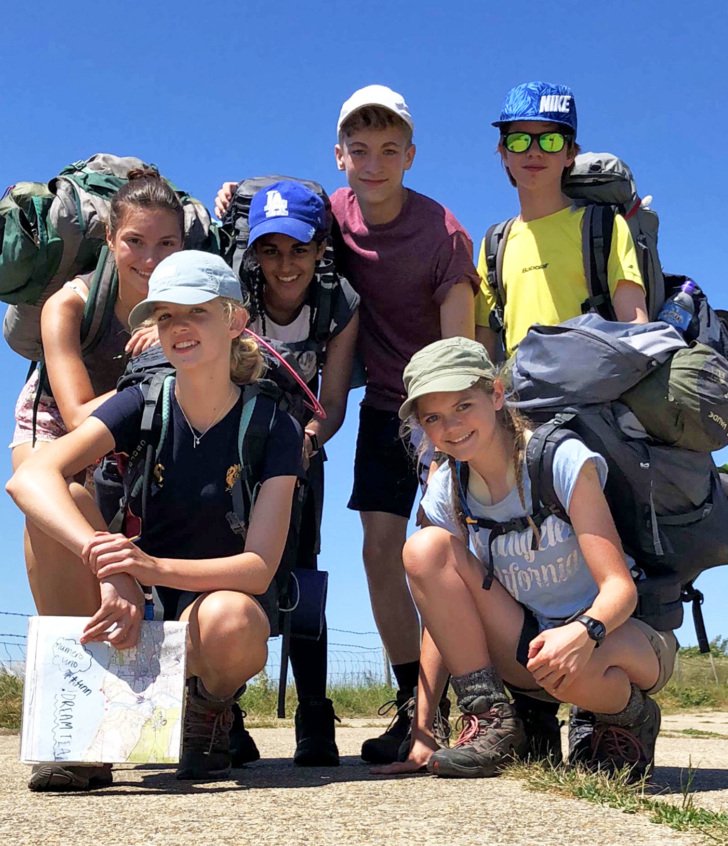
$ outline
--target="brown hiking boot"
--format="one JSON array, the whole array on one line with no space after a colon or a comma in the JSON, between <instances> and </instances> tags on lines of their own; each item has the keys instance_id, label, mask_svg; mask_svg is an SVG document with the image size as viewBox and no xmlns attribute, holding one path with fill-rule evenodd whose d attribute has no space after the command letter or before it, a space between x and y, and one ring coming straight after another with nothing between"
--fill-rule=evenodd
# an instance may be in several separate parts
<instances>
[{"instance_id":1,"label":"brown hiking boot","mask_svg":"<svg viewBox=\"0 0 728 846\"><path fill-rule=\"evenodd\" d=\"M196 676L188 679L183 731L182 754L175 778L182 780L213 780L227 778L231 771L230 732L233 722L232 706L236 696L222 701L204 695L200 681Z\"/></svg>"},{"instance_id":2,"label":"brown hiking boot","mask_svg":"<svg viewBox=\"0 0 728 846\"><path fill-rule=\"evenodd\" d=\"M33 766L28 786L31 791L63 792L70 791L86 791L109 786L113 783L112 769L111 764L92 765L69 765L58 763L44 763Z\"/></svg>"},{"instance_id":3,"label":"brown hiking boot","mask_svg":"<svg viewBox=\"0 0 728 846\"><path fill-rule=\"evenodd\" d=\"M595 722L591 755L585 765L589 768L614 773L625 768L629 768L628 781L633 783L651 775L654 768L655 746L661 723L661 713L658 704L645 694L644 703L638 719L633 725L622 726L600 721Z\"/></svg>"},{"instance_id":4,"label":"brown hiking boot","mask_svg":"<svg viewBox=\"0 0 728 846\"><path fill-rule=\"evenodd\" d=\"M518 717L514 706L507 702L498 702L491 704L483 697L478 697L462 715L462 730L454 746L448 749L441 749L432 754L427 766L428 771L436 775L446 777L489 777L498 773L504 764L516 757L525 755L528 743L522 720Z\"/></svg>"}]
</instances>

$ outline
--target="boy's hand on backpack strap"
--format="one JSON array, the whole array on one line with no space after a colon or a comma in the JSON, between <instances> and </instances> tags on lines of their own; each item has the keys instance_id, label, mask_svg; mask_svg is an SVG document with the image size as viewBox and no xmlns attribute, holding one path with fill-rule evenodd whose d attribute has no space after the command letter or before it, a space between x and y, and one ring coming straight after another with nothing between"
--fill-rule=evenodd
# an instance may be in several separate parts
<instances>
[{"instance_id":1,"label":"boy's hand on backpack strap","mask_svg":"<svg viewBox=\"0 0 728 846\"><path fill-rule=\"evenodd\" d=\"M125 649L135 646L138 641L141 623L143 618L144 596L138 583L131 576L121 575L103 581L100 586L101 604L98 610L85 627L81 639L81 643L100 641L107 641L117 649Z\"/></svg>"},{"instance_id":2,"label":"boy's hand on backpack strap","mask_svg":"<svg viewBox=\"0 0 728 846\"><path fill-rule=\"evenodd\" d=\"M132 358L137 356L151 347L159 345L159 337L157 324L153 324L142 328L135 332L127 343L125 349L125 353Z\"/></svg>"},{"instance_id":3,"label":"boy's hand on backpack strap","mask_svg":"<svg viewBox=\"0 0 728 846\"><path fill-rule=\"evenodd\" d=\"M82 551L82 562L101 580L121 574L127 574L143 584L154 584L159 573L158 561L143 551L130 539L121 534L115 534L107 532L97 532L85 545Z\"/></svg>"},{"instance_id":4,"label":"boy's hand on backpack strap","mask_svg":"<svg viewBox=\"0 0 728 846\"><path fill-rule=\"evenodd\" d=\"M216 195L214 204L215 214L218 219L222 220L228 209L233 196L238 186L238 182L224 182Z\"/></svg>"},{"instance_id":5,"label":"boy's hand on backpack strap","mask_svg":"<svg viewBox=\"0 0 728 846\"><path fill-rule=\"evenodd\" d=\"M565 625L543 631L530 642L527 668L539 685L551 694L560 694L583 671L594 650L594 642L589 637L584 626L580 623L574 622Z\"/></svg>"}]
</instances>

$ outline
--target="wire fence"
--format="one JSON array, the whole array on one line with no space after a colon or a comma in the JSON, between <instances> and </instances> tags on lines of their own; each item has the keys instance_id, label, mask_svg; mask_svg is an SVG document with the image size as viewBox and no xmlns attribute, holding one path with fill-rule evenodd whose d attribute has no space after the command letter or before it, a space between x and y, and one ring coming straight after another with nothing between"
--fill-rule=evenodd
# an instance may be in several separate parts
<instances>
[{"instance_id":1,"label":"wire fence","mask_svg":"<svg viewBox=\"0 0 728 846\"><path fill-rule=\"evenodd\" d=\"M328 686L366 686L378 684L392 684L391 669L377 632L345 630L329 627L328 670ZM0 658L0 669L16 675L23 675L26 656L26 635L27 621L30 615L13 612L0 611ZM278 679L280 666L281 644L280 637L269 640L269 655L265 670L268 678Z\"/></svg>"}]
</instances>

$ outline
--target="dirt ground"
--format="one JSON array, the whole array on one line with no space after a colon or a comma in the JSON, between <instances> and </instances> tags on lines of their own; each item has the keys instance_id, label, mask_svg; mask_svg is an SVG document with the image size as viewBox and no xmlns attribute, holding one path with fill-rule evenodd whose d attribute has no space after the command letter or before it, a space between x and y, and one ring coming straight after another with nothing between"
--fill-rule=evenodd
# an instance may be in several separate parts
<instances>
[{"instance_id":1,"label":"dirt ground","mask_svg":"<svg viewBox=\"0 0 728 846\"><path fill-rule=\"evenodd\" d=\"M340 768L300 769L292 767L293 728L255 729L253 733L264 759L235 772L231 781L212 783L176 782L172 769L116 767L114 787L84 795L33 794L25 787L29 768L18 762L18 735L0 736L0 842L9 846L57 846L61 844L105 846L167 846L249 844L256 846L362 846L386 844L521 846L587 846L620 846L637 843L641 846L698 846L700 838L651 823L644 815L631 815L583 801L527 791L521 782L505 777L486 780L445 780L423 775L388 779L372 776L357 756L362 741L373 734L371 722L347 721L338 729L337 738L343 757ZM657 751L655 790L667 801L680 805L684 785L692 772L693 803L710 809L728 811L728 713L704 712L665 717Z\"/></svg>"}]
</instances>

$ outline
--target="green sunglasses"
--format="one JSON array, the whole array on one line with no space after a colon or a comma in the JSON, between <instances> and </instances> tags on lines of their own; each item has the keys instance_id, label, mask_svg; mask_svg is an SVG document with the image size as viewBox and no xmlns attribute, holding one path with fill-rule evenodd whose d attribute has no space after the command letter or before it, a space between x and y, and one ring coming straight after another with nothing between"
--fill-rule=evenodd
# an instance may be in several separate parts
<instances>
[{"instance_id":1,"label":"green sunglasses","mask_svg":"<svg viewBox=\"0 0 728 846\"><path fill-rule=\"evenodd\" d=\"M550 131L542 133L512 132L502 135L502 141L506 149L512 153L525 153L531 146L534 140L538 142L539 149L547 153L557 153L563 150L567 143L573 142L573 135L566 134L558 131Z\"/></svg>"}]
</instances>

